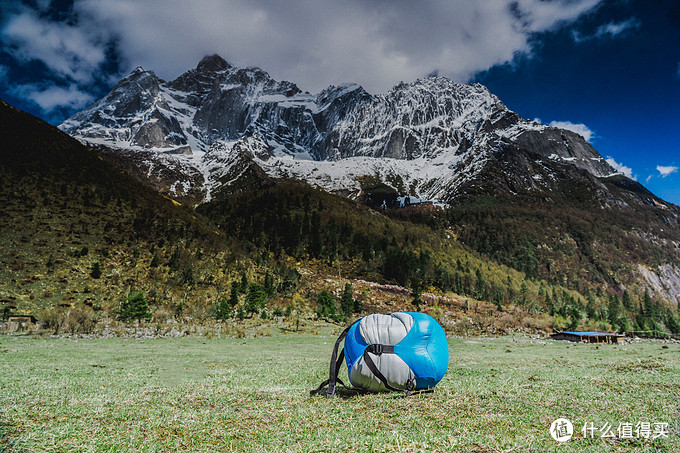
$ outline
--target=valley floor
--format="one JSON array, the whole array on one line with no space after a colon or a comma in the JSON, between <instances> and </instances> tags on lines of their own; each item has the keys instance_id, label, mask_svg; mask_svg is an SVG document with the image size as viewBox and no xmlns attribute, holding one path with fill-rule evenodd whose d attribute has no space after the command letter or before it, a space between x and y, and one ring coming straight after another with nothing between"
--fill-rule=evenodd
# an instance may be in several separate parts
<instances>
[{"instance_id":1,"label":"valley floor","mask_svg":"<svg viewBox=\"0 0 680 453\"><path fill-rule=\"evenodd\" d=\"M324 379L336 332L329 326L317 334L277 334L271 337L248 339L214 339L188 338L141 340L115 338L90 340L38 339L22 336L0 336L0 452L82 451L476 451L680 451L680 345L676 343L640 342L622 345L592 345L538 340L522 336L458 338L449 339L450 361L448 372L434 393L405 398L396 394L356 394L346 391L336 398L310 397L308 391ZM574 425L574 436L564 444L557 443L548 431L556 418L568 418ZM650 438L638 436L634 425L649 422ZM603 439L600 429L608 423L614 438ZM593 423L593 438L584 438L583 427ZM628 424L633 424L631 439L625 438Z\"/></svg>"}]
</instances>

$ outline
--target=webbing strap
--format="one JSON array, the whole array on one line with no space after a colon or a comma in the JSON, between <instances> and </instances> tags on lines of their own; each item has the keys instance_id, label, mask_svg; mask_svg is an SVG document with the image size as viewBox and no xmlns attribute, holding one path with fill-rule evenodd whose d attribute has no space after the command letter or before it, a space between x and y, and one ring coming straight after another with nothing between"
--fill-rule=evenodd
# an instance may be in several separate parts
<instances>
[{"instance_id":1,"label":"webbing strap","mask_svg":"<svg viewBox=\"0 0 680 453\"><path fill-rule=\"evenodd\" d=\"M363 357L366 364L370 370L382 383L388 390L400 392L404 392L406 396L410 396L414 386L412 381L408 381L406 389L399 389L392 386L388 383L386 378L375 364L369 353L372 353L376 355L380 355L384 353L394 353L394 345L370 344L364 351Z\"/></svg>"},{"instance_id":2,"label":"webbing strap","mask_svg":"<svg viewBox=\"0 0 680 453\"><path fill-rule=\"evenodd\" d=\"M345 329L336 340L331 357L329 369L329 379L323 382L315 389L310 391L310 397L320 392L324 386L329 385L326 393L327 397L333 397L335 393L336 383L339 382L346 387L344 383L338 377L339 370L344 360L344 348L340 351L340 355L338 358L338 349L341 342L343 341L352 325L352 324Z\"/></svg>"}]
</instances>

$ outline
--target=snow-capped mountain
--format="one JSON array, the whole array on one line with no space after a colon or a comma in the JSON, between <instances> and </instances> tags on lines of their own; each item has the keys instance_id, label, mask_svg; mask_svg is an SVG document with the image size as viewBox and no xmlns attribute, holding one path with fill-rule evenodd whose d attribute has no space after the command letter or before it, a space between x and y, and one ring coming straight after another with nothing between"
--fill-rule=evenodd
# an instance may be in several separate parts
<instances>
[{"instance_id":1,"label":"snow-capped mountain","mask_svg":"<svg viewBox=\"0 0 680 453\"><path fill-rule=\"evenodd\" d=\"M237 187L244 174L252 178L295 178L336 193L358 198L367 188L367 180L388 186L397 194L448 202L475 186L489 174L494 174L494 190L505 194L528 190L549 190L565 171L588 179L607 199L605 186L598 181L618 174L582 137L570 131L554 128L522 119L480 84L462 85L440 76L399 84L386 94L371 95L355 83L330 87L315 95L301 91L294 83L276 81L260 68L236 68L217 55L205 57L196 67L170 82L162 81L153 72L138 68L118 83L109 94L58 127L85 143L102 146L130 162L157 188L179 198L190 197L195 203L210 199L215 193Z\"/></svg>"}]
</instances>

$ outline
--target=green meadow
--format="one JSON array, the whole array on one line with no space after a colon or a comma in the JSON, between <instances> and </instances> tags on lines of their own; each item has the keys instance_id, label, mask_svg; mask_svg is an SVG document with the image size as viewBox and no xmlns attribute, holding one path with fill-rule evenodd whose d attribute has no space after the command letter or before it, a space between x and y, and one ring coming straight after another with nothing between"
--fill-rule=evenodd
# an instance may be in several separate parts
<instances>
[{"instance_id":1,"label":"green meadow","mask_svg":"<svg viewBox=\"0 0 680 453\"><path fill-rule=\"evenodd\" d=\"M310 397L308 391L324 379L336 332L328 330L318 335L294 334L251 339L212 339L190 338L144 340L122 339L75 340L18 336L0 336L0 452L116 452L223 451L599 451L680 451L680 345L651 342L599 346L539 340L526 337L450 338L450 362L447 374L435 392L406 398L399 394L363 394L341 390L337 398ZM561 417L572 420L575 432L572 439L560 445L548 432L552 421ZM649 422L658 436L624 438L616 433L617 426ZM591 423L597 428L610 423L615 437L603 439L599 430L590 438L584 438L582 427Z\"/></svg>"}]
</instances>

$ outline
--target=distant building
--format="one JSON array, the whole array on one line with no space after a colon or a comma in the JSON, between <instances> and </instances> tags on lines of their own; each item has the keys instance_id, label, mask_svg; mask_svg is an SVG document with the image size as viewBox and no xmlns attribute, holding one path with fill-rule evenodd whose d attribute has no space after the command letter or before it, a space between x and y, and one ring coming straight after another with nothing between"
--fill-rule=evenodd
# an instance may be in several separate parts
<instances>
[{"instance_id":1,"label":"distant building","mask_svg":"<svg viewBox=\"0 0 680 453\"><path fill-rule=\"evenodd\" d=\"M588 331L564 331L551 335L552 338L556 340L561 340L574 342L597 343L601 343L616 344L623 335L615 333Z\"/></svg>"},{"instance_id":2,"label":"distant building","mask_svg":"<svg viewBox=\"0 0 680 453\"><path fill-rule=\"evenodd\" d=\"M11 316L8 321L7 332L14 332L28 330L33 330L37 321L33 316Z\"/></svg>"}]
</instances>

